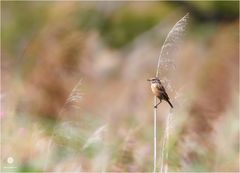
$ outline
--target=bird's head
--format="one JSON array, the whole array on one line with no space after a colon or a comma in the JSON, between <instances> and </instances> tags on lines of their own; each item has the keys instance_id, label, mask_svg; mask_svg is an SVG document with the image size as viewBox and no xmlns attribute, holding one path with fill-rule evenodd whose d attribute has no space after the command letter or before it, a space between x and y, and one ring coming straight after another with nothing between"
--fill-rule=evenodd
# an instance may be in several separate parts
<instances>
[{"instance_id":1,"label":"bird's head","mask_svg":"<svg viewBox=\"0 0 240 173\"><path fill-rule=\"evenodd\" d=\"M156 77L152 78L150 78L146 80L150 82L153 83L160 83L160 79Z\"/></svg>"}]
</instances>

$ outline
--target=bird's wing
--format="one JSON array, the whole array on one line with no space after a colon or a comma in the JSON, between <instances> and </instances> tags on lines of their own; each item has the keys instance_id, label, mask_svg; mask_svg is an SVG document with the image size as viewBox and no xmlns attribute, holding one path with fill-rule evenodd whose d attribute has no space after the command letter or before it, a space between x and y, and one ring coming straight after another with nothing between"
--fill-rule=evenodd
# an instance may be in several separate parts
<instances>
[{"instance_id":1,"label":"bird's wing","mask_svg":"<svg viewBox=\"0 0 240 173\"><path fill-rule=\"evenodd\" d=\"M165 92L165 87L164 89L163 85L158 83L157 87L158 89L159 90Z\"/></svg>"},{"instance_id":2,"label":"bird's wing","mask_svg":"<svg viewBox=\"0 0 240 173\"><path fill-rule=\"evenodd\" d=\"M162 96L165 98L163 99L169 100L169 97L165 90L165 88L160 84L158 84L157 87L160 91Z\"/></svg>"},{"instance_id":3,"label":"bird's wing","mask_svg":"<svg viewBox=\"0 0 240 173\"><path fill-rule=\"evenodd\" d=\"M162 93L162 94L165 99L168 100L169 100L169 97L167 93L165 92Z\"/></svg>"}]
</instances>

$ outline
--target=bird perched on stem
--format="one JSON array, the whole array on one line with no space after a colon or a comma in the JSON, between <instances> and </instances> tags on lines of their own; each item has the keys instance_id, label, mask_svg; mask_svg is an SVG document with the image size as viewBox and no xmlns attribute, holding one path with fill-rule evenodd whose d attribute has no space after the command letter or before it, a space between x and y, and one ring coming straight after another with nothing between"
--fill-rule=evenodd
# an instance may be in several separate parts
<instances>
[{"instance_id":1,"label":"bird perched on stem","mask_svg":"<svg viewBox=\"0 0 240 173\"><path fill-rule=\"evenodd\" d=\"M154 95L159 98L160 102L156 105L155 104L154 108L158 108L156 107L163 101L161 100L165 100L171 107L172 109L173 107L173 106L169 100L168 94L166 93L165 89L162 84L159 78L158 77L154 77L156 78L151 78L146 80L151 82L151 88Z\"/></svg>"}]
</instances>

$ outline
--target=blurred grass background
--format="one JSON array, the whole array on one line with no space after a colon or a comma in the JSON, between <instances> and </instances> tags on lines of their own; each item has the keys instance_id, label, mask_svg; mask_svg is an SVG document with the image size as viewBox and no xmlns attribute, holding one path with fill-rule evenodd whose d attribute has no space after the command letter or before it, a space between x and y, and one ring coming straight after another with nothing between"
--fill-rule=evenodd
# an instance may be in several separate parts
<instances>
[{"instance_id":1,"label":"blurred grass background","mask_svg":"<svg viewBox=\"0 0 240 173\"><path fill-rule=\"evenodd\" d=\"M165 37L175 23L189 11L191 18L186 36L177 53L176 62L177 70L173 70L171 88L166 88L175 107L169 144L169 158L168 162L170 171L191 171L196 172L205 171L230 172L239 171L239 55L239 1L189 1L159 2L27 2L13 2L1 1L1 138L1 168L2 172L91 171L119 171L130 172L135 171L148 172L153 170L153 128L152 105L153 97L146 79L154 75L158 56ZM162 102L158 111L158 145L163 135L164 123L168 109L168 105ZM13 162L9 162L9 158L13 158Z\"/></svg>"}]
</instances>

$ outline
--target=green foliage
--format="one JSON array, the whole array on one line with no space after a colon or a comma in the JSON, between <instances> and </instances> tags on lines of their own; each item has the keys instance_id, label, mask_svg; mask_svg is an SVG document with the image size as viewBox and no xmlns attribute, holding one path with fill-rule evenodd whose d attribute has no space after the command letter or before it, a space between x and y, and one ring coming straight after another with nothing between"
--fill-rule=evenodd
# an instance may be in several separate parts
<instances>
[{"instance_id":1,"label":"green foliage","mask_svg":"<svg viewBox=\"0 0 240 173\"><path fill-rule=\"evenodd\" d=\"M224 1L213 1L215 7L217 11L219 11L224 14L227 15L232 15L230 16L234 15L237 16L235 15L239 15L239 1L230 1L232 2Z\"/></svg>"},{"instance_id":2,"label":"green foliage","mask_svg":"<svg viewBox=\"0 0 240 173\"><path fill-rule=\"evenodd\" d=\"M107 25L102 28L101 29L104 39L107 43L113 47L121 47L136 37L136 36L152 27L156 24L158 20L156 16L148 15L150 16L141 16L134 13L130 11L126 11L121 14L117 17L116 16L116 20L112 20L107 23Z\"/></svg>"},{"instance_id":3,"label":"green foliage","mask_svg":"<svg viewBox=\"0 0 240 173\"><path fill-rule=\"evenodd\" d=\"M32 173L37 172L41 172L41 169L34 167L27 163L22 164L21 166L18 170L18 172L27 172L31 173L32 171Z\"/></svg>"},{"instance_id":4,"label":"green foliage","mask_svg":"<svg viewBox=\"0 0 240 173\"><path fill-rule=\"evenodd\" d=\"M134 10L128 8L121 10L114 11L112 15L107 15L100 11L96 9L82 9L77 12L76 15L77 26L86 31L90 29L95 30L99 30L102 37L106 44L110 47L117 48L121 47L125 45L132 40L137 36L157 24L160 20L165 12L160 10L164 7L160 6L146 11L142 13L137 12Z\"/></svg>"},{"instance_id":5,"label":"green foliage","mask_svg":"<svg viewBox=\"0 0 240 173\"><path fill-rule=\"evenodd\" d=\"M1 25L1 32L3 44L5 47L10 48L10 51L17 51L18 45L22 39L23 39L37 33L41 28L41 26L45 21L47 14L46 12L48 7L46 3L32 2L10 2L4 1L6 2L0 2L2 3L1 18L3 25Z\"/></svg>"}]
</instances>

